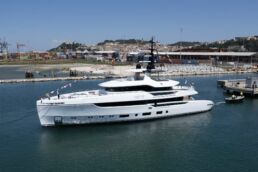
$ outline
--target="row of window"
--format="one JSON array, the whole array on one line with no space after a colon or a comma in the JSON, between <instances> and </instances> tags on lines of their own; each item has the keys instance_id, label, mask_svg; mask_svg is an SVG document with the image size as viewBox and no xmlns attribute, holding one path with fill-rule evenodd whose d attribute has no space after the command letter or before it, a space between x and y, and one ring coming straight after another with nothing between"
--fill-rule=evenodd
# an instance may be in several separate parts
<instances>
[{"instance_id":1,"label":"row of window","mask_svg":"<svg viewBox=\"0 0 258 172\"><path fill-rule=\"evenodd\" d=\"M182 101L183 99L183 97L178 97L176 98L172 98L160 99L152 100L154 99L150 100L145 100L133 101L117 102L101 103L97 103L94 105L102 107L121 106L126 106L143 105L153 103L156 105L154 106L160 106L156 104L158 103L169 102L178 101ZM182 103L184 103L183 101Z\"/></svg>"},{"instance_id":2,"label":"row of window","mask_svg":"<svg viewBox=\"0 0 258 172\"><path fill-rule=\"evenodd\" d=\"M150 93L155 96L160 95L165 95L174 94L176 92L174 91L171 91L167 92L158 92Z\"/></svg>"},{"instance_id":3,"label":"row of window","mask_svg":"<svg viewBox=\"0 0 258 172\"><path fill-rule=\"evenodd\" d=\"M131 91L161 91L172 90L172 87L154 87L147 85L142 85L140 86L133 86L123 87L119 87L105 88L106 91L115 92Z\"/></svg>"},{"instance_id":4,"label":"row of window","mask_svg":"<svg viewBox=\"0 0 258 172\"><path fill-rule=\"evenodd\" d=\"M95 116L96 117L100 118L104 118L106 116L101 115L103 116ZM89 116L87 118L89 119L93 119L95 117L93 116ZM76 117L70 117L70 119L75 120L78 118ZM107 117L112 118L114 117L114 115L110 115Z\"/></svg>"},{"instance_id":5,"label":"row of window","mask_svg":"<svg viewBox=\"0 0 258 172\"><path fill-rule=\"evenodd\" d=\"M141 116L146 116L151 115L151 112L146 112L141 114L143 115ZM129 114L124 114L126 115L119 115L120 118L124 118L129 117ZM163 113L163 111L157 111L156 114L158 115ZM166 110L166 113L168 113L168 110ZM138 114L135 114L135 116L138 116Z\"/></svg>"},{"instance_id":6,"label":"row of window","mask_svg":"<svg viewBox=\"0 0 258 172\"><path fill-rule=\"evenodd\" d=\"M122 114L124 115L119 115L119 118L126 118L130 116L129 114ZM151 115L151 112L146 112L141 114L143 115L141 116L146 116ZM163 113L163 111L157 111L156 114L158 115ZM78 118L76 117L72 117L69 119L75 120ZM88 116L88 119L93 119L93 116ZM110 115L107 117L113 118L114 116L115 115ZM104 116L95 116L99 118L104 118ZM168 113L168 110L166 110L166 113ZM138 114L135 114L135 116L138 116Z\"/></svg>"}]
</instances>

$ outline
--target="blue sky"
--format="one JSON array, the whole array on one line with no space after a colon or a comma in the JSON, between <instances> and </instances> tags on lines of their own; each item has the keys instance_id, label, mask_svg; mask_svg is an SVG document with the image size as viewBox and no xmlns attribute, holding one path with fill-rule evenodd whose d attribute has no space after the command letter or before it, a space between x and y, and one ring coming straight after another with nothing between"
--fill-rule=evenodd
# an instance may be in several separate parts
<instances>
[{"instance_id":1,"label":"blue sky","mask_svg":"<svg viewBox=\"0 0 258 172\"><path fill-rule=\"evenodd\" d=\"M26 50L45 50L54 47L63 41L75 41L88 44L93 44L108 39L125 39L129 38L148 39L153 36L162 43L173 43L181 40L190 41L210 41L228 39L238 36L258 35L258 0L171 0L11 0L1 1L0 32L0 38L4 38L11 44L11 49L15 50L15 46L16 42L26 43ZM180 28L184 28L182 34L180 34Z\"/></svg>"}]
</instances>

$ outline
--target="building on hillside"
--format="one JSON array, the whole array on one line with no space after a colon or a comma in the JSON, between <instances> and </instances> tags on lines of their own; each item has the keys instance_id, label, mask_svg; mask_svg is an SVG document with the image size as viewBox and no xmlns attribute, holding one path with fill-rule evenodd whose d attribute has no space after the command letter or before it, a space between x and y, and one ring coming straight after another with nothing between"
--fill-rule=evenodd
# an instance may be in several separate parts
<instances>
[{"instance_id":1,"label":"building on hillside","mask_svg":"<svg viewBox=\"0 0 258 172\"><path fill-rule=\"evenodd\" d=\"M87 50L83 51L83 57L88 60L105 61L110 61L114 60L116 61L120 61L120 55L119 51L90 51Z\"/></svg>"},{"instance_id":2,"label":"building on hillside","mask_svg":"<svg viewBox=\"0 0 258 172\"><path fill-rule=\"evenodd\" d=\"M30 59L41 60L49 60L51 57L49 52L43 51L33 51L26 53L32 58Z\"/></svg>"},{"instance_id":3,"label":"building on hillside","mask_svg":"<svg viewBox=\"0 0 258 172\"><path fill-rule=\"evenodd\" d=\"M95 51L94 54L97 55L102 56L103 58L103 60L108 61L113 61L111 60L120 61L120 55L118 51Z\"/></svg>"},{"instance_id":4,"label":"building on hillside","mask_svg":"<svg viewBox=\"0 0 258 172\"><path fill-rule=\"evenodd\" d=\"M83 59L84 57L84 51L78 50L76 50L75 54L76 52L76 58L79 59Z\"/></svg>"},{"instance_id":5,"label":"building on hillside","mask_svg":"<svg viewBox=\"0 0 258 172\"><path fill-rule=\"evenodd\" d=\"M67 59L68 58L66 54L63 52L56 52L56 57L59 59Z\"/></svg>"},{"instance_id":6,"label":"building on hillside","mask_svg":"<svg viewBox=\"0 0 258 172\"><path fill-rule=\"evenodd\" d=\"M227 50L229 51L238 52L243 52L247 51L245 47L243 46L245 45L231 45L233 46L228 46Z\"/></svg>"},{"instance_id":7,"label":"building on hillside","mask_svg":"<svg viewBox=\"0 0 258 172\"><path fill-rule=\"evenodd\" d=\"M257 36L248 36L244 37L235 37L235 41L246 41L253 40L257 40L258 38Z\"/></svg>"}]
</instances>

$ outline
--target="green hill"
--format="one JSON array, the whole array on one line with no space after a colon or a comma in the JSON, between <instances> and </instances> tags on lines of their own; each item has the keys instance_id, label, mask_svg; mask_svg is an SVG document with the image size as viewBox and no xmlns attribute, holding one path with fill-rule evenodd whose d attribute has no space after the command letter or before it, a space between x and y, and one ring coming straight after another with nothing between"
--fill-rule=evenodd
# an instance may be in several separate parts
<instances>
[{"instance_id":1,"label":"green hill","mask_svg":"<svg viewBox=\"0 0 258 172\"><path fill-rule=\"evenodd\" d=\"M62 51L71 50L75 51L83 45L84 44L74 42L70 43L67 43L65 42L61 44L57 47L49 50L49 52L53 52Z\"/></svg>"},{"instance_id":2,"label":"green hill","mask_svg":"<svg viewBox=\"0 0 258 172\"><path fill-rule=\"evenodd\" d=\"M148 41L136 39L119 39L117 40L106 40L97 44L98 45L103 45L107 43L111 43L126 44L146 44L150 42Z\"/></svg>"}]
</instances>

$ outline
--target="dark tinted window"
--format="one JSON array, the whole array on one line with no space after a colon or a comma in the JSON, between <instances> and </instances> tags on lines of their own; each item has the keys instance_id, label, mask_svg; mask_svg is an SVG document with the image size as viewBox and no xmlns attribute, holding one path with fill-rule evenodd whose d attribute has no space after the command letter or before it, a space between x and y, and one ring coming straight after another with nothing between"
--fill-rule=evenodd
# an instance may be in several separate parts
<instances>
[{"instance_id":1,"label":"dark tinted window","mask_svg":"<svg viewBox=\"0 0 258 172\"><path fill-rule=\"evenodd\" d=\"M182 101L183 99L183 97L179 97L175 98L160 99L154 100L146 100L134 101L118 102L101 103L96 103L95 105L103 107L116 106L125 106L142 105L154 103L154 106L166 106L164 105L160 105L156 103L160 103L166 102L170 103L168 102L178 101ZM180 103L185 103L183 102L177 102ZM173 105L171 104L166 104L169 105Z\"/></svg>"},{"instance_id":2,"label":"dark tinted window","mask_svg":"<svg viewBox=\"0 0 258 172\"><path fill-rule=\"evenodd\" d=\"M105 88L106 91L116 92L131 91L161 91L172 90L172 87L159 87L143 86L133 86L129 87L117 87L109 88Z\"/></svg>"},{"instance_id":3,"label":"dark tinted window","mask_svg":"<svg viewBox=\"0 0 258 172\"><path fill-rule=\"evenodd\" d=\"M118 117L122 118L129 117L129 114L124 114L126 115L121 115Z\"/></svg>"},{"instance_id":4,"label":"dark tinted window","mask_svg":"<svg viewBox=\"0 0 258 172\"><path fill-rule=\"evenodd\" d=\"M150 115L151 115L151 112L147 112L142 114L143 116Z\"/></svg>"}]
</instances>

